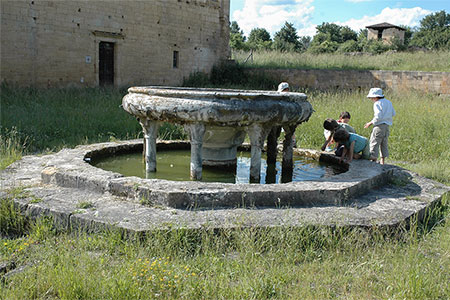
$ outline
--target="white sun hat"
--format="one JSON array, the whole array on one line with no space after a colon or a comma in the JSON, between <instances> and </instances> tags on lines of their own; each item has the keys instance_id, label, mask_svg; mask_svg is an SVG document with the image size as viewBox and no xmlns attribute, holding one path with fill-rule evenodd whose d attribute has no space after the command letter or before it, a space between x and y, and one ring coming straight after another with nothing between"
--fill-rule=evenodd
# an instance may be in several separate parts
<instances>
[{"instance_id":1,"label":"white sun hat","mask_svg":"<svg viewBox=\"0 0 450 300\"><path fill-rule=\"evenodd\" d=\"M281 82L278 87L278 88L277 92L281 92L286 89L289 89L289 84L286 82Z\"/></svg>"},{"instance_id":2,"label":"white sun hat","mask_svg":"<svg viewBox=\"0 0 450 300\"><path fill-rule=\"evenodd\" d=\"M382 98L384 97L383 92L381 88L371 88L367 96L367 98L375 98L379 97Z\"/></svg>"}]
</instances>

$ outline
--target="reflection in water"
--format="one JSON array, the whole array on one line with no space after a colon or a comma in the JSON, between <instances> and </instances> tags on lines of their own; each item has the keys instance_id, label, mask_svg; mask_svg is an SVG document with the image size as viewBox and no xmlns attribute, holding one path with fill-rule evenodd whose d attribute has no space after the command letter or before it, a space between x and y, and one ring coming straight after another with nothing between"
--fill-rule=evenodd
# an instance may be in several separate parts
<instances>
[{"instance_id":1,"label":"reflection in water","mask_svg":"<svg viewBox=\"0 0 450 300\"><path fill-rule=\"evenodd\" d=\"M176 181L189 181L190 165L190 150L157 151L157 172L145 174L145 164L141 153L122 154L120 155L107 157L93 162L94 166L107 170L119 173L125 176L135 176L143 178L175 180ZM294 166L292 172L282 172L281 163L281 156L275 164L267 164L264 155L261 164L261 178L259 183L268 184L313 180L334 175L340 172L328 165L320 164L313 160L304 157L294 156ZM202 174L204 182L213 182L236 183L238 184L249 183L250 157L250 152L240 152L238 155L236 168L217 168L204 166Z\"/></svg>"}]
</instances>

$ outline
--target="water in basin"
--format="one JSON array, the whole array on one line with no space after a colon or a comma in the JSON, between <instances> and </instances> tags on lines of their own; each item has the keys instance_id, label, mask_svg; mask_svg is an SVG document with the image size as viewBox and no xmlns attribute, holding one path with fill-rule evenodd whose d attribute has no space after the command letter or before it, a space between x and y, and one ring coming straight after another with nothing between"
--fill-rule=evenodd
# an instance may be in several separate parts
<instances>
[{"instance_id":1,"label":"water in basin","mask_svg":"<svg viewBox=\"0 0 450 300\"><path fill-rule=\"evenodd\" d=\"M157 160L157 171L146 174L145 167L145 163L141 152L115 155L95 160L91 164L103 169L119 173L125 176L135 176L143 178L156 179L162 179L180 181L190 181L190 150L164 150L158 151ZM236 169L231 169L203 166L203 176L201 181L206 182L212 182L235 183L240 184L249 183L250 159L250 153L246 151L242 151L238 153ZM323 164L308 158L294 155L294 167L292 178L293 182L309 180L315 180L340 173L340 170L330 165ZM281 177L281 156L275 165L267 165L264 154L261 160L261 175L260 184L273 183L285 183L292 180L283 178Z\"/></svg>"}]
</instances>

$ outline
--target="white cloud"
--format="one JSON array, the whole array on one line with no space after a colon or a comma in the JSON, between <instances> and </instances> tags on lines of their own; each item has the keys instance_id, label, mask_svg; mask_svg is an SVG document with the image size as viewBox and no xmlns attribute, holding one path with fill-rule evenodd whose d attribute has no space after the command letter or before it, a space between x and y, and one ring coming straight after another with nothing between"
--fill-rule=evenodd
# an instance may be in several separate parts
<instances>
[{"instance_id":1,"label":"white cloud","mask_svg":"<svg viewBox=\"0 0 450 300\"><path fill-rule=\"evenodd\" d=\"M312 25L310 21L312 13L314 12L313 0L246 0L242 10L233 11L232 19L236 21L247 37L253 28L265 28L271 35L273 37L275 33L281 29L286 21L292 23L300 35L305 35L300 32L311 32L311 27L315 30L315 25Z\"/></svg>"},{"instance_id":2,"label":"white cloud","mask_svg":"<svg viewBox=\"0 0 450 300\"><path fill-rule=\"evenodd\" d=\"M365 16L359 19L351 19L347 21L343 22L335 22L336 24L344 26L348 26L354 30L359 31L359 29L363 29L367 26L385 22L400 26L401 25L406 25L411 27L418 26L422 18L433 12L419 7L411 8L391 8L387 7L382 10L380 14L373 16Z\"/></svg>"}]
</instances>

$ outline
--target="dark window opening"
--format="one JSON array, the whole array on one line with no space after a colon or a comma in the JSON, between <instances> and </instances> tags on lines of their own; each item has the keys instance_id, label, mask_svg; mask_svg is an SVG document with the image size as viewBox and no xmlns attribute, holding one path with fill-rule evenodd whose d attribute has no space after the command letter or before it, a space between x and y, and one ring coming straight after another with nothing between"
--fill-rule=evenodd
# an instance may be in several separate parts
<instances>
[{"instance_id":1,"label":"dark window opening","mask_svg":"<svg viewBox=\"0 0 450 300\"><path fill-rule=\"evenodd\" d=\"M378 39L381 40L382 38L382 30L379 30L378 33Z\"/></svg>"},{"instance_id":2,"label":"dark window opening","mask_svg":"<svg viewBox=\"0 0 450 300\"><path fill-rule=\"evenodd\" d=\"M179 51L173 51L173 68L178 68L179 66Z\"/></svg>"},{"instance_id":3,"label":"dark window opening","mask_svg":"<svg viewBox=\"0 0 450 300\"><path fill-rule=\"evenodd\" d=\"M99 45L99 82L100 86L110 85L114 85L114 43L108 42L100 42Z\"/></svg>"}]
</instances>

